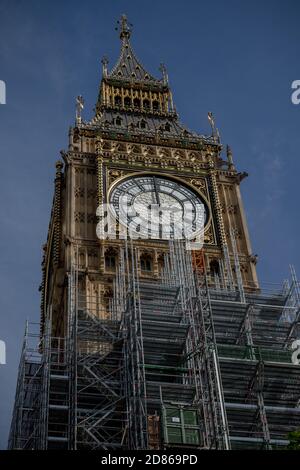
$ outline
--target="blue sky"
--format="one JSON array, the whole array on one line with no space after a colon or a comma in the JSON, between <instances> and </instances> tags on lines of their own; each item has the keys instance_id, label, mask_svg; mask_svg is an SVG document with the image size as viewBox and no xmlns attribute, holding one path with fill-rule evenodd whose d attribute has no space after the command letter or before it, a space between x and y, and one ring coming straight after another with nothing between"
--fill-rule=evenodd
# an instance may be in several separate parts
<instances>
[{"instance_id":1,"label":"blue sky","mask_svg":"<svg viewBox=\"0 0 300 470\"><path fill-rule=\"evenodd\" d=\"M190 129L209 134L207 111L213 111L223 145L231 144L237 168L250 174L241 186L254 252L259 255L258 273L261 280L277 283L288 276L288 265L293 262L300 275L299 230L299 191L300 107L291 103L291 82L300 78L299 57L300 31L299 25L300 3L296 0L272 0L258 1L216 0L212 2L196 0L132 1L22 0L0 0L0 79L7 83L7 105L0 105L1 176L0 197L1 222L0 245L1 254L0 277L0 338L7 343L7 366L0 366L0 448L5 447L10 419L25 318L39 321L39 287L41 276L41 247L46 237L53 191L54 167L60 150L66 148L68 128L74 123L76 95L83 94L85 101L84 119L92 117L101 75L101 59L103 55L109 56L111 68L117 60L121 43L114 28L121 14L126 13L134 26L132 42L137 55L150 72L159 76L158 67L161 62L166 63L179 117Z\"/></svg>"}]
</instances>

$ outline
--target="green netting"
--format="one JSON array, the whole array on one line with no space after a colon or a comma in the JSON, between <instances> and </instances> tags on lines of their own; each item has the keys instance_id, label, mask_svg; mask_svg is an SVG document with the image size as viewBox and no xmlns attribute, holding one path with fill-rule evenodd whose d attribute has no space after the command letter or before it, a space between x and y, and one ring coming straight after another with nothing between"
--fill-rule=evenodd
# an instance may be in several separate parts
<instances>
[{"instance_id":1,"label":"green netting","mask_svg":"<svg viewBox=\"0 0 300 470\"><path fill-rule=\"evenodd\" d=\"M198 424L197 413L195 410L183 410L183 417L184 425L196 425Z\"/></svg>"},{"instance_id":2,"label":"green netting","mask_svg":"<svg viewBox=\"0 0 300 470\"><path fill-rule=\"evenodd\" d=\"M173 427L169 426L167 429L168 437L168 442L171 443L182 443L183 441L182 436L182 432L180 427Z\"/></svg>"},{"instance_id":3,"label":"green netting","mask_svg":"<svg viewBox=\"0 0 300 470\"><path fill-rule=\"evenodd\" d=\"M218 345L217 348L219 357L242 358L240 359L251 359L251 352L250 347L246 346L225 345Z\"/></svg>"},{"instance_id":4,"label":"green netting","mask_svg":"<svg viewBox=\"0 0 300 470\"><path fill-rule=\"evenodd\" d=\"M163 415L164 435L167 442L172 444L179 443L194 445L200 445L200 433L198 415L197 409L184 407L177 406L179 407L163 407Z\"/></svg>"},{"instance_id":5,"label":"green netting","mask_svg":"<svg viewBox=\"0 0 300 470\"><path fill-rule=\"evenodd\" d=\"M291 351L287 350L283 351L279 350L265 349L260 349L260 353L261 357L264 361L269 361L278 362L291 363Z\"/></svg>"},{"instance_id":6,"label":"green netting","mask_svg":"<svg viewBox=\"0 0 300 470\"><path fill-rule=\"evenodd\" d=\"M181 422L180 409L176 408L169 408L167 409L166 410L166 419L167 423L171 423L172 424Z\"/></svg>"},{"instance_id":7,"label":"green netting","mask_svg":"<svg viewBox=\"0 0 300 470\"><path fill-rule=\"evenodd\" d=\"M226 345L218 345L218 353L219 357L224 357L242 359L270 361L271 362L276 362L291 363L291 351L287 350L283 350L269 349L257 347L244 346Z\"/></svg>"},{"instance_id":8,"label":"green netting","mask_svg":"<svg viewBox=\"0 0 300 470\"><path fill-rule=\"evenodd\" d=\"M185 428L185 436L184 443L186 444L199 445L200 441L199 436L199 430L195 429L189 429Z\"/></svg>"}]
</instances>

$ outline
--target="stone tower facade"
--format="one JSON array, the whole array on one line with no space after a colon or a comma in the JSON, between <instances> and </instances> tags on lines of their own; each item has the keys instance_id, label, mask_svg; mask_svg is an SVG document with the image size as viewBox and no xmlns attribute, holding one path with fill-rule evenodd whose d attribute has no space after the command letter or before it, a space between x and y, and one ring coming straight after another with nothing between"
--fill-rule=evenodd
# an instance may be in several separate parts
<instances>
[{"instance_id":1,"label":"stone tower facade","mask_svg":"<svg viewBox=\"0 0 300 470\"><path fill-rule=\"evenodd\" d=\"M239 185L246 175L237 171L233 162L231 149L227 146L226 159L222 157L223 152L218 132L215 126L213 116L208 113L213 135L205 136L191 131L181 124L175 108L165 66L160 67L162 77L157 79L147 72L134 53L130 42L131 30L124 15L120 23L121 52L117 64L109 71L107 58L102 59L102 77L94 117L87 123L81 117L82 97L77 98L77 113L75 126L70 128L68 150L61 153L62 159L56 163L55 191L47 241L44 247L43 278L41 289L41 301L42 329L46 318L51 310L54 336L63 336L66 328L67 280L72 264L76 263L79 273L79 285L86 298L89 309L104 317L112 295L112 281L115 275L120 247L124 241L119 239L99 240L96 233L98 218L96 214L98 205L109 202L113 188L124 181L129 181L138 175L148 177L152 175L175 182L188 188L204 202L207 208L203 254L208 274L218 274L220 261L227 250L232 267L234 263L232 236L234 238L245 289L258 289L256 270L256 258L252 253ZM158 279L163 266L164 254L168 249L168 242L149 238L134 241L138 248L141 278Z\"/></svg>"}]
</instances>

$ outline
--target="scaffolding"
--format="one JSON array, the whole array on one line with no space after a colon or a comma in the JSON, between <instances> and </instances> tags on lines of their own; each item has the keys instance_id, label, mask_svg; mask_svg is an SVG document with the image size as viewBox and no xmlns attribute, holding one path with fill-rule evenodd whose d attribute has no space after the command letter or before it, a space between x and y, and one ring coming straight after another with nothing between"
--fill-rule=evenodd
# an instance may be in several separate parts
<instances>
[{"instance_id":1,"label":"scaffolding","mask_svg":"<svg viewBox=\"0 0 300 470\"><path fill-rule=\"evenodd\" d=\"M141 277L136 242L123 242L113 286L114 294L107 311L102 309L88 298L83 282L84 274L75 262L68 274L66 324L65 337L53 337L49 310L43 337L39 338L36 325L26 326L21 358L9 444L10 449L164 449L175 447L206 449L272 449L288 445L288 432L300 429L300 365L292 360L292 344L300 335L300 291L295 269L291 269L292 281L281 286L263 285L258 291L243 288L235 242L231 259L225 250L219 273L211 278L205 274L203 259L199 254L196 265L194 255L185 249L184 243L171 241L161 277L155 281Z\"/></svg>"},{"instance_id":2,"label":"scaffolding","mask_svg":"<svg viewBox=\"0 0 300 470\"><path fill-rule=\"evenodd\" d=\"M207 285L204 276L202 286L193 272L191 257L185 256L183 244L172 242L170 246L170 255L165 258L165 267L161 283L144 282L140 280L136 249L131 242L130 248L126 243L121 253L121 276L116 278L123 280L126 276L128 280L128 288L123 290L126 297L126 305L124 319L124 355L127 414L128 419L127 438L128 447L134 449L148 448L148 423L155 416L162 416L162 411L168 406L197 410L199 427L197 440L199 448L215 448L226 449L230 447L224 402L213 327L212 316ZM182 442L179 435L179 442L174 441L174 445ZM120 292L122 288L118 286L116 290ZM121 303L125 305L125 297Z\"/></svg>"},{"instance_id":3,"label":"scaffolding","mask_svg":"<svg viewBox=\"0 0 300 470\"><path fill-rule=\"evenodd\" d=\"M268 449L288 444L287 436L289 431L300 428L300 410L299 406L300 384L300 372L299 365L292 363L292 352L290 348L292 338L299 337L299 323L282 322L282 314L286 309L287 298L283 290L277 290L276 294L267 290L255 294L245 293L245 302L237 301L234 295L211 290L211 298L221 372L231 443L234 448L263 448ZM291 327L294 331L291 337Z\"/></svg>"},{"instance_id":4,"label":"scaffolding","mask_svg":"<svg viewBox=\"0 0 300 470\"><path fill-rule=\"evenodd\" d=\"M30 323L27 321L26 323L19 368L12 421L8 445L10 449L33 449L38 447L39 443L39 428L40 430L39 416L41 405L42 375L42 368L41 355L39 351L39 324L35 323Z\"/></svg>"}]
</instances>

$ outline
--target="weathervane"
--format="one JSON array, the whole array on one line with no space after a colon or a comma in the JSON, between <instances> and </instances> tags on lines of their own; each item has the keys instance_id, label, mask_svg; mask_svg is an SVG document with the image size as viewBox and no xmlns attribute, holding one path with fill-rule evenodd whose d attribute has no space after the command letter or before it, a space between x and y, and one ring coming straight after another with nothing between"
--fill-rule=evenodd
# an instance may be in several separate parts
<instances>
[{"instance_id":1,"label":"weathervane","mask_svg":"<svg viewBox=\"0 0 300 470\"><path fill-rule=\"evenodd\" d=\"M79 125L81 124L82 120L81 113L84 107L84 100L82 96L80 94L76 99L76 124Z\"/></svg>"}]
</instances>

